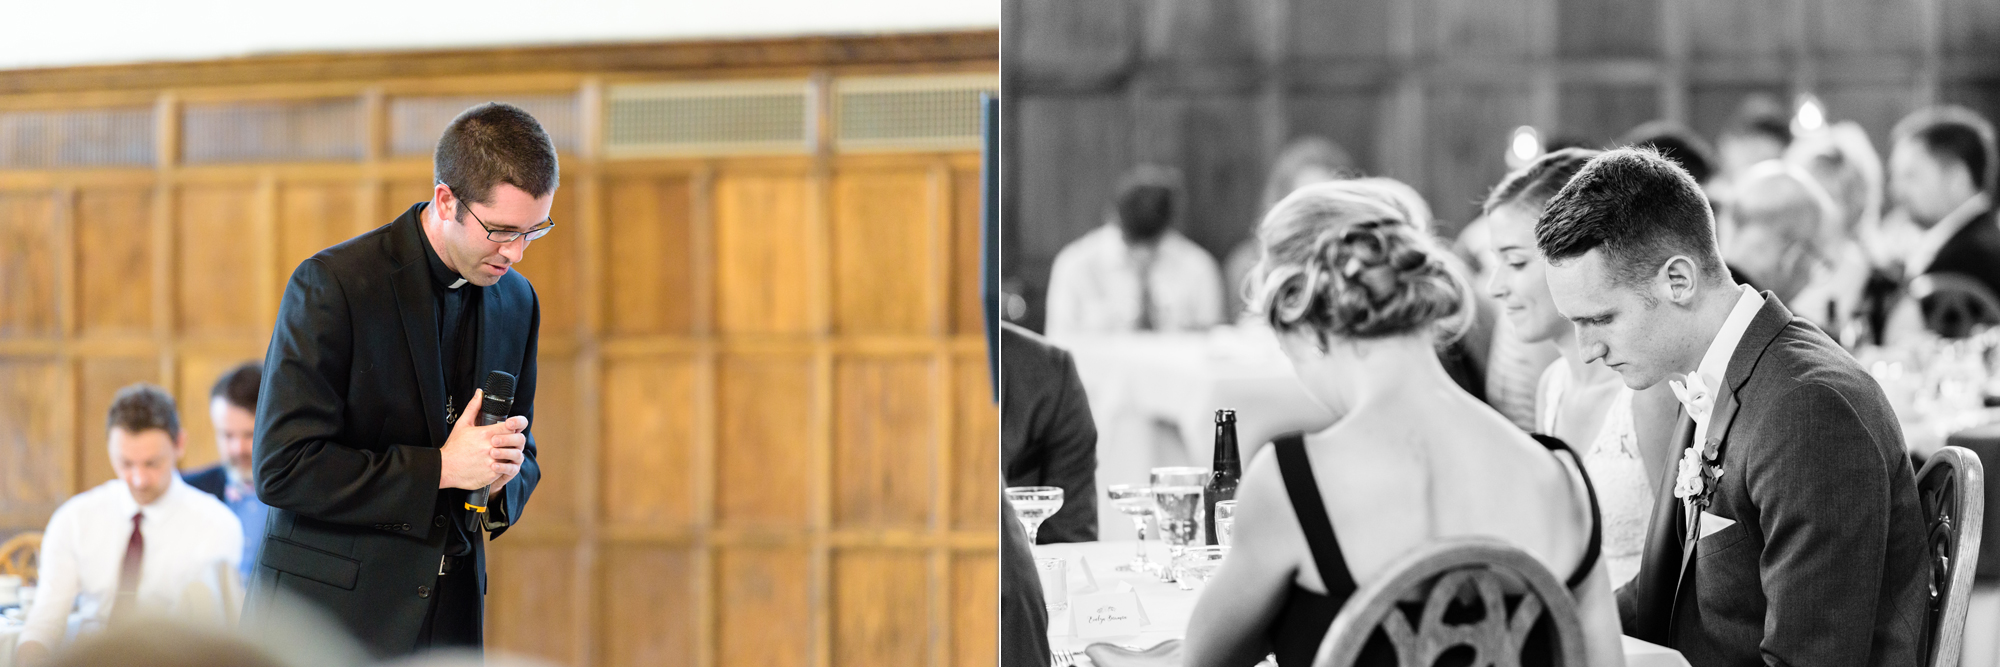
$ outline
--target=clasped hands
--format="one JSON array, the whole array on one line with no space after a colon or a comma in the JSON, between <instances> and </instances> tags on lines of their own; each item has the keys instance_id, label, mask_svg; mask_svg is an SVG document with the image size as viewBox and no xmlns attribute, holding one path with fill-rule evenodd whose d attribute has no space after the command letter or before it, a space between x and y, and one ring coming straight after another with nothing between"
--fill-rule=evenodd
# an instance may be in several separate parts
<instances>
[{"instance_id":1,"label":"clasped hands","mask_svg":"<svg viewBox=\"0 0 2000 667\"><path fill-rule=\"evenodd\" d=\"M512 416L499 423L486 426L476 425L483 400L483 390L476 390L452 429L441 451L440 489L452 488L470 490L488 488L490 493L496 493L518 474L523 461L528 419L522 416Z\"/></svg>"}]
</instances>

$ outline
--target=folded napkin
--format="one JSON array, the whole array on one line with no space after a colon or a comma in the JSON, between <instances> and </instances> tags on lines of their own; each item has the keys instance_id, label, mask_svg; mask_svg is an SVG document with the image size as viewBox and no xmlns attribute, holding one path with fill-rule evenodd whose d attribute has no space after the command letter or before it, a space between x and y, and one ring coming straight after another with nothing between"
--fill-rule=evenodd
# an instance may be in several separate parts
<instances>
[{"instance_id":1,"label":"folded napkin","mask_svg":"<svg viewBox=\"0 0 2000 667\"><path fill-rule=\"evenodd\" d=\"M1179 667L1182 663L1181 639L1170 639L1145 650L1136 650L1106 643L1094 643L1087 646L1084 652L1096 667Z\"/></svg>"}]
</instances>

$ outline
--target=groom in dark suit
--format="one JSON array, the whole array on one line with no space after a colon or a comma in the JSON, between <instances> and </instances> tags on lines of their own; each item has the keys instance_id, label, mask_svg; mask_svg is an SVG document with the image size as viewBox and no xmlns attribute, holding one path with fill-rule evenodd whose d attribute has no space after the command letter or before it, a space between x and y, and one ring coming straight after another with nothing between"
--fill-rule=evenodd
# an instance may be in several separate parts
<instances>
[{"instance_id":1,"label":"groom in dark suit","mask_svg":"<svg viewBox=\"0 0 2000 667\"><path fill-rule=\"evenodd\" d=\"M297 266L285 291L265 362L253 453L259 496L271 509L246 616L280 595L317 604L381 658L435 647L481 647L486 535L497 538L519 518L540 476L530 425L534 412L539 305L529 281L511 269L534 239L546 234L558 176L555 149L540 125L523 110L499 103L468 109L448 126L436 146L433 199L413 205L392 223L317 253ZM474 420L487 398L477 390L494 369L517 376L508 420L481 427ZM470 510L469 491L485 488L492 494L482 514Z\"/></svg>"},{"instance_id":2,"label":"groom in dark suit","mask_svg":"<svg viewBox=\"0 0 2000 667\"><path fill-rule=\"evenodd\" d=\"M1707 202L1688 173L1648 148L1625 148L1594 157L1550 202L1536 230L1554 303L1575 324L1584 356L1617 370L1629 387L1646 388L1668 380L1682 403L1674 461L1661 481L1640 573L1618 593L1625 634L1678 649L1694 667L1721 665L1913 666L1923 662L1930 573L1918 495L1895 416L1879 386L1849 355L1812 324L1794 317L1776 297L1736 285L1722 263Z\"/></svg>"}]
</instances>

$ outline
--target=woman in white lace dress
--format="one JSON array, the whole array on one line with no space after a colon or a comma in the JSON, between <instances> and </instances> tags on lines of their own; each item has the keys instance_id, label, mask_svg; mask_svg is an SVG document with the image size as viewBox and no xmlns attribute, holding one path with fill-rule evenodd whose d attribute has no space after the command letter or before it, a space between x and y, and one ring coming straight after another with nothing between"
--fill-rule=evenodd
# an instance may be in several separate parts
<instances>
[{"instance_id":1,"label":"woman in white lace dress","mask_svg":"<svg viewBox=\"0 0 2000 667\"><path fill-rule=\"evenodd\" d=\"M1598 151L1571 148L1550 153L1508 175L1490 194L1483 212L1492 235L1496 269L1488 288L1508 319L1512 332L1529 342L1553 341L1562 355L1541 374L1536 400L1537 430L1568 442L1582 456L1599 498L1603 522L1603 554L1613 588L1636 575L1653 507L1655 475L1649 473L1634 418L1634 391L1623 384L1618 373L1598 363L1582 364L1572 324L1555 309L1544 276L1545 263L1536 247L1534 228L1546 202Z\"/></svg>"}]
</instances>

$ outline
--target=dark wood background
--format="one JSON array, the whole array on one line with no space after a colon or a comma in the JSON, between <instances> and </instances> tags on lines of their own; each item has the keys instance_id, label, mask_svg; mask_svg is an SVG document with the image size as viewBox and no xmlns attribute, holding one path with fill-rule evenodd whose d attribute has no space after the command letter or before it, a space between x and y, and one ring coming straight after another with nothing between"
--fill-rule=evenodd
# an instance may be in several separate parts
<instances>
[{"instance_id":1,"label":"dark wood background","mask_svg":"<svg viewBox=\"0 0 2000 667\"><path fill-rule=\"evenodd\" d=\"M1965 104L1992 117L2000 116L2000 4L1989 0L1122 0L1003 0L1004 241L1007 283L1030 304L1023 322L1039 329L1049 266L1059 249L1099 223L1117 177L1136 162L1157 162L1179 167L1188 179L1191 210L1182 231L1219 258L1250 233L1269 161L1289 138L1318 133L1343 145L1366 172L1405 180L1425 195L1448 235L1469 220L1476 201L1504 174L1503 148L1511 128L1531 124L1547 135L1605 143L1647 119L1677 119L1712 139L1748 95L1814 93L1827 105L1829 118L1862 123L1885 155L1888 129L1907 112L1934 102Z\"/></svg>"}]
</instances>

